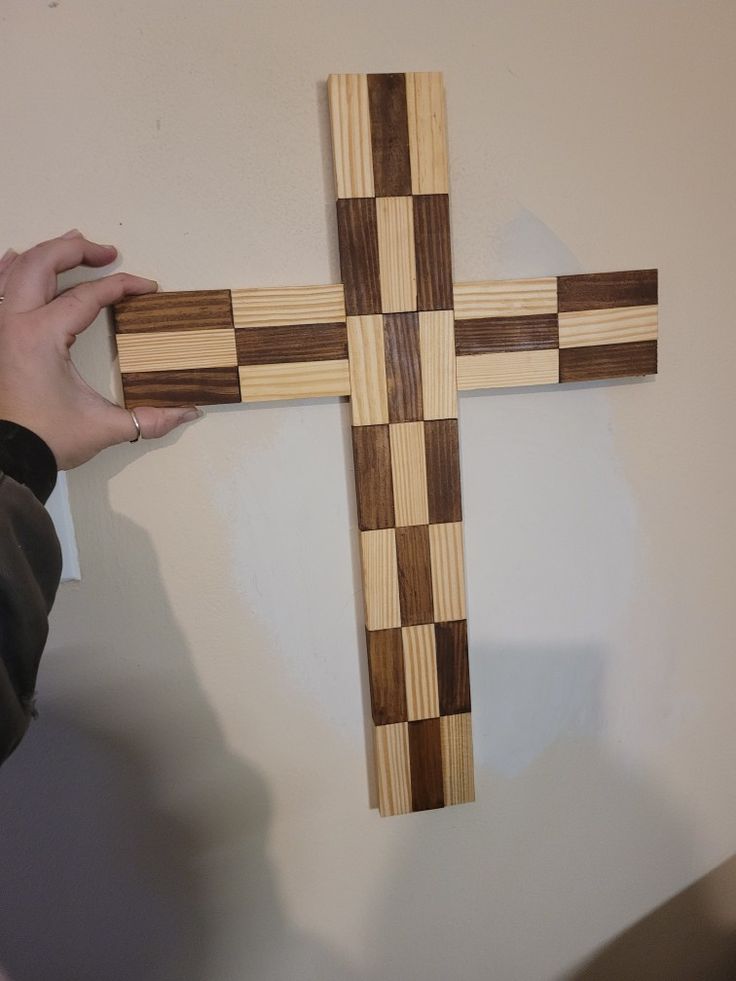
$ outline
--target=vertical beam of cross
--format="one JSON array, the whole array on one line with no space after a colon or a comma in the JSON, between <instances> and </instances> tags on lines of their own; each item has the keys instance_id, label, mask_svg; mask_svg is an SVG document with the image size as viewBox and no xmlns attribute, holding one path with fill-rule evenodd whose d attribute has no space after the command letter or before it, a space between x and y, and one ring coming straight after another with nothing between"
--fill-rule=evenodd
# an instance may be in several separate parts
<instances>
[{"instance_id":1,"label":"vertical beam of cross","mask_svg":"<svg viewBox=\"0 0 736 981\"><path fill-rule=\"evenodd\" d=\"M455 350L444 91L439 74L331 75L328 84L336 180L339 248L346 309L356 483L380 813L397 814L469 801L474 798L455 367Z\"/></svg>"}]
</instances>

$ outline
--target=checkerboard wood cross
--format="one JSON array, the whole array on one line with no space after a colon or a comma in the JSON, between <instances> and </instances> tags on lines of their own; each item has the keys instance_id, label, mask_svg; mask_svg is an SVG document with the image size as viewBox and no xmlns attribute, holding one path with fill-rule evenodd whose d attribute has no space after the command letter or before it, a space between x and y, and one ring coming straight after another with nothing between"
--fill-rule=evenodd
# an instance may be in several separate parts
<instances>
[{"instance_id":1,"label":"checkerboard wood cross","mask_svg":"<svg viewBox=\"0 0 736 981\"><path fill-rule=\"evenodd\" d=\"M550 384L656 373L657 270L453 284L448 199L449 190L443 84L441 74L331 75L328 84L337 197L341 285L164 293L126 299L114 311L125 405L209 404L350 395L352 406L352 431L380 814L393 815L474 800L457 409L457 390Z\"/></svg>"}]
</instances>

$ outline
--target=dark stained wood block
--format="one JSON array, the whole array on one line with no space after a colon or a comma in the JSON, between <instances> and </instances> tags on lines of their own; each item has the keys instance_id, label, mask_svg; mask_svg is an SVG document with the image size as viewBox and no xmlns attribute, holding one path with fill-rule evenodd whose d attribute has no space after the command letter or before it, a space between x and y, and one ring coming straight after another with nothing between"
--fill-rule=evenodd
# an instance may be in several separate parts
<instances>
[{"instance_id":1,"label":"dark stained wood block","mask_svg":"<svg viewBox=\"0 0 736 981\"><path fill-rule=\"evenodd\" d=\"M369 668L369 676L373 722L377 725L384 725L407 721L407 706L401 628L375 631L366 631Z\"/></svg>"},{"instance_id":2,"label":"dark stained wood block","mask_svg":"<svg viewBox=\"0 0 736 981\"><path fill-rule=\"evenodd\" d=\"M352 433L358 518L360 531L388 528L395 526L389 432L389 425L353 426Z\"/></svg>"},{"instance_id":3,"label":"dark stained wood block","mask_svg":"<svg viewBox=\"0 0 736 981\"><path fill-rule=\"evenodd\" d=\"M500 352L554 349L558 347L559 339L558 320L555 314L546 315L528 315L511 317L496 317L455 321L455 346L457 356Z\"/></svg>"},{"instance_id":4,"label":"dark stained wood block","mask_svg":"<svg viewBox=\"0 0 736 981\"><path fill-rule=\"evenodd\" d=\"M451 246L448 194L418 195L413 198L418 307L420 311L453 309L453 292Z\"/></svg>"},{"instance_id":5,"label":"dark stained wood block","mask_svg":"<svg viewBox=\"0 0 736 981\"><path fill-rule=\"evenodd\" d=\"M429 520L431 524L458 522L462 520L458 422L455 418L454 419L425 421L425 447L426 453Z\"/></svg>"},{"instance_id":6,"label":"dark stained wood block","mask_svg":"<svg viewBox=\"0 0 736 981\"><path fill-rule=\"evenodd\" d=\"M401 622L403 626L432 623L434 619L430 553L428 525L398 527L395 533L396 539L397 561Z\"/></svg>"},{"instance_id":7,"label":"dark stained wood block","mask_svg":"<svg viewBox=\"0 0 736 981\"><path fill-rule=\"evenodd\" d=\"M176 331L233 328L233 322L230 290L168 292L126 297L112 308L115 330L120 333Z\"/></svg>"},{"instance_id":8,"label":"dark stained wood block","mask_svg":"<svg viewBox=\"0 0 736 981\"><path fill-rule=\"evenodd\" d=\"M345 323L258 327L235 330L238 364L246 365L303 362L321 360L342 360L348 358L347 335Z\"/></svg>"},{"instance_id":9,"label":"dark stained wood block","mask_svg":"<svg viewBox=\"0 0 736 981\"><path fill-rule=\"evenodd\" d=\"M345 294L345 307L348 316L367 315L381 312L381 297L378 250L376 204L374 198L354 198L337 200L337 220L341 271Z\"/></svg>"},{"instance_id":10,"label":"dark stained wood block","mask_svg":"<svg viewBox=\"0 0 736 981\"><path fill-rule=\"evenodd\" d=\"M371 74L367 75L375 196L408 196L412 193L409 148L405 75L401 73L387 74Z\"/></svg>"},{"instance_id":11,"label":"dark stained wood block","mask_svg":"<svg viewBox=\"0 0 736 981\"><path fill-rule=\"evenodd\" d=\"M560 349L559 377L560 383L590 380L600 380L620 377L653 374L657 373L657 341L642 341L637 342Z\"/></svg>"},{"instance_id":12,"label":"dark stained wood block","mask_svg":"<svg viewBox=\"0 0 736 981\"><path fill-rule=\"evenodd\" d=\"M421 420L423 412L418 313L414 313L384 314L384 341L389 417L391 423L416 421Z\"/></svg>"},{"instance_id":13,"label":"dark stained wood block","mask_svg":"<svg viewBox=\"0 0 736 981\"><path fill-rule=\"evenodd\" d=\"M471 704L468 658L467 621L463 620L435 624L435 636L439 705L441 715L451 715L471 712Z\"/></svg>"},{"instance_id":14,"label":"dark stained wood block","mask_svg":"<svg viewBox=\"0 0 736 981\"><path fill-rule=\"evenodd\" d=\"M656 269L567 276L558 277L558 312L568 312L619 307L656 305L658 292L658 275Z\"/></svg>"},{"instance_id":15,"label":"dark stained wood block","mask_svg":"<svg viewBox=\"0 0 736 981\"><path fill-rule=\"evenodd\" d=\"M444 807L444 798L440 722L439 717L408 723L408 732L412 803L412 810L418 811Z\"/></svg>"},{"instance_id":16,"label":"dark stained wood block","mask_svg":"<svg viewBox=\"0 0 736 981\"><path fill-rule=\"evenodd\" d=\"M216 367L154 372L135 372L122 375L125 406L131 408L144 405L158 407L166 407L188 405L212 405L241 402L241 395L237 367Z\"/></svg>"}]
</instances>

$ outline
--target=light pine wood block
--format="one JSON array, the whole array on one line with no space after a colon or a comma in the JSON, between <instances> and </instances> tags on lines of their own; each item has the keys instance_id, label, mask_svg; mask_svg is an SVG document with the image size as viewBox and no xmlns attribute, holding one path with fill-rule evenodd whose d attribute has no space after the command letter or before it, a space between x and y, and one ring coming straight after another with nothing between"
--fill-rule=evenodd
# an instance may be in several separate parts
<instances>
[{"instance_id":1,"label":"light pine wood block","mask_svg":"<svg viewBox=\"0 0 736 981\"><path fill-rule=\"evenodd\" d=\"M362 74L329 75L328 87L337 198L370 197L374 196L374 181L367 76Z\"/></svg>"},{"instance_id":2,"label":"light pine wood block","mask_svg":"<svg viewBox=\"0 0 736 981\"><path fill-rule=\"evenodd\" d=\"M464 577L463 538L463 522L451 523L429 525L429 532L434 613L436 622L463 620L466 616Z\"/></svg>"},{"instance_id":3,"label":"light pine wood block","mask_svg":"<svg viewBox=\"0 0 736 981\"><path fill-rule=\"evenodd\" d=\"M443 716L440 721L445 806L467 803L475 800L471 714Z\"/></svg>"},{"instance_id":4,"label":"light pine wood block","mask_svg":"<svg viewBox=\"0 0 736 981\"><path fill-rule=\"evenodd\" d=\"M379 259L382 311L387 313L417 310L417 279L414 234L413 206L411 197L390 197L376 199Z\"/></svg>"},{"instance_id":5,"label":"light pine wood block","mask_svg":"<svg viewBox=\"0 0 736 981\"><path fill-rule=\"evenodd\" d=\"M419 312L419 327L423 406L425 419L433 420L438 419L453 418L457 417L457 386L454 329L454 319L452 311Z\"/></svg>"},{"instance_id":6,"label":"light pine wood block","mask_svg":"<svg viewBox=\"0 0 736 981\"><path fill-rule=\"evenodd\" d=\"M147 334L117 334L120 373L215 367L231 367L237 364L235 337L233 329L207 329L201 330L173 331Z\"/></svg>"},{"instance_id":7,"label":"light pine wood block","mask_svg":"<svg viewBox=\"0 0 736 981\"><path fill-rule=\"evenodd\" d=\"M559 314L559 347L566 348L657 340L658 316L658 306L631 306Z\"/></svg>"},{"instance_id":8,"label":"light pine wood block","mask_svg":"<svg viewBox=\"0 0 736 981\"><path fill-rule=\"evenodd\" d=\"M449 190L447 139L444 84L441 73L406 73L406 80L409 141L413 194L447 194Z\"/></svg>"},{"instance_id":9,"label":"light pine wood block","mask_svg":"<svg viewBox=\"0 0 736 981\"><path fill-rule=\"evenodd\" d=\"M546 277L544 278L457 283L454 286L454 300L455 316L457 320L557 313L557 277Z\"/></svg>"},{"instance_id":10,"label":"light pine wood block","mask_svg":"<svg viewBox=\"0 0 736 981\"><path fill-rule=\"evenodd\" d=\"M395 518L396 526L403 526L427 524L429 520L424 426L423 422L392 424L389 428L393 485Z\"/></svg>"},{"instance_id":11,"label":"light pine wood block","mask_svg":"<svg viewBox=\"0 0 736 981\"><path fill-rule=\"evenodd\" d=\"M384 817L408 813L412 811L408 734L408 723L396 723L376 727L374 739L380 815Z\"/></svg>"},{"instance_id":12,"label":"light pine wood block","mask_svg":"<svg viewBox=\"0 0 736 981\"><path fill-rule=\"evenodd\" d=\"M389 419L384 340L383 319L380 314L347 318L347 327L352 413L353 425L357 426L387 423Z\"/></svg>"},{"instance_id":13,"label":"light pine wood block","mask_svg":"<svg viewBox=\"0 0 736 981\"><path fill-rule=\"evenodd\" d=\"M433 623L402 628L404 667L408 720L412 721L439 716L438 680L435 647L435 635Z\"/></svg>"},{"instance_id":14,"label":"light pine wood block","mask_svg":"<svg viewBox=\"0 0 736 981\"><path fill-rule=\"evenodd\" d=\"M469 390L485 388L498 388L550 384L559 382L559 353L557 349L535 351L501 352L462 356L456 358L457 386L459 390Z\"/></svg>"},{"instance_id":15,"label":"light pine wood block","mask_svg":"<svg viewBox=\"0 0 736 981\"><path fill-rule=\"evenodd\" d=\"M239 374L242 402L251 402L350 395L349 365L347 360L325 360L323 361L299 362L239 366Z\"/></svg>"},{"instance_id":16,"label":"light pine wood block","mask_svg":"<svg viewBox=\"0 0 736 981\"><path fill-rule=\"evenodd\" d=\"M273 288L232 289L232 309L234 326L240 328L345 322L344 288L342 284L333 285Z\"/></svg>"},{"instance_id":17,"label":"light pine wood block","mask_svg":"<svg viewBox=\"0 0 736 981\"><path fill-rule=\"evenodd\" d=\"M401 623L395 533L394 528L361 532L360 538L362 563L366 626L370 630L378 630L399 627Z\"/></svg>"}]
</instances>

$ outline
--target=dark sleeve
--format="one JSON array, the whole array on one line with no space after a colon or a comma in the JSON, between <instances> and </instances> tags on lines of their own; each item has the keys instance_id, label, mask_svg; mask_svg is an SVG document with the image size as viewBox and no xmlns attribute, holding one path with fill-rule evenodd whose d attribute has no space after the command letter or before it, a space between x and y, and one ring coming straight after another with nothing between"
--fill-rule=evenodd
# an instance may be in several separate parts
<instances>
[{"instance_id":1,"label":"dark sleeve","mask_svg":"<svg viewBox=\"0 0 736 981\"><path fill-rule=\"evenodd\" d=\"M56 463L52 453L42 440L24 427L0 420L0 763L13 751L26 731L33 712L33 699L39 663L48 633L48 616L57 590L61 572L61 552L53 524L44 506L56 482Z\"/></svg>"}]
</instances>

